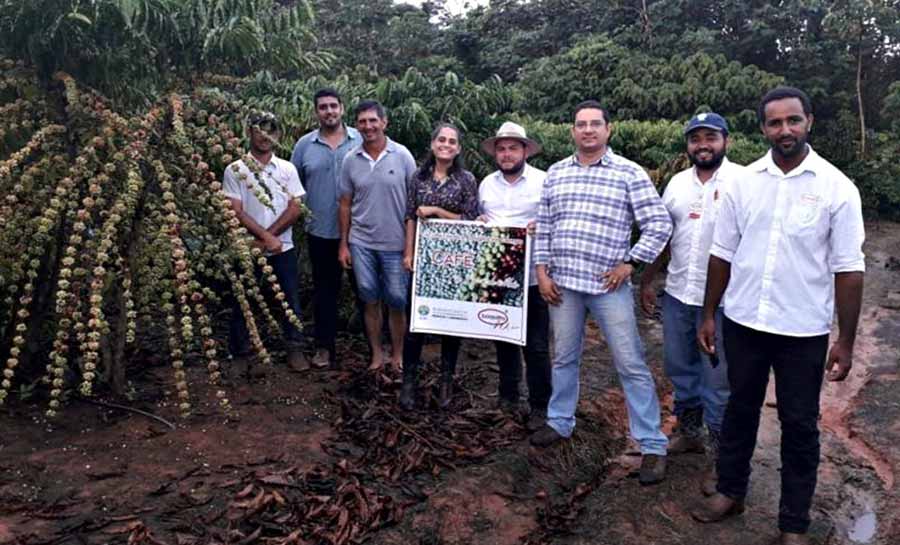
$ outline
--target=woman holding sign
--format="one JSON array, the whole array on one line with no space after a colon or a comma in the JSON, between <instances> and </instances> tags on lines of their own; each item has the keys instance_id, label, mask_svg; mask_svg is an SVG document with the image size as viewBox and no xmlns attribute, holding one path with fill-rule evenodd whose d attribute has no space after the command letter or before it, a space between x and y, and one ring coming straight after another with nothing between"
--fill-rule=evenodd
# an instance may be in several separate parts
<instances>
[{"instance_id":1,"label":"woman holding sign","mask_svg":"<svg viewBox=\"0 0 900 545\"><path fill-rule=\"evenodd\" d=\"M408 271L413 271L415 260L414 252L417 221L432 219L457 220L475 220L479 214L477 183L472 173L464 169L461 154L461 143L462 135L458 128L448 123L440 123L432 133L430 150L422 166L417 170L407 191L406 232L403 262ZM400 399L401 406L406 410L414 409L418 367L424 342L424 334L408 333L404 342L403 359L403 383ZM441 377L438 403L443 410L449 407L452 395L452 383L460 345L460 337L441 336Z\"/></svg>"}]
</instances>

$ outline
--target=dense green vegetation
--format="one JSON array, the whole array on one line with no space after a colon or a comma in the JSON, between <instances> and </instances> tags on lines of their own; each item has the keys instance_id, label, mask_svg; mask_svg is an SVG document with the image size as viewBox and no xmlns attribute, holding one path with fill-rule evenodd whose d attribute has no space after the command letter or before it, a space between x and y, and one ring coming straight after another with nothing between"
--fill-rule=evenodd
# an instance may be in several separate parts
<instances>
[{"instance_id":1,"label":"dense green vegetation","mask_svg":"<svg viewBox=\"0 0 900 545\"><path fill-rule=\"evenodd\" d=\"M597 98L610 108L614 122L612 147L646 167L659 184L685 164L681 126L695 112L713 109L727 116L733 128L731 159L747 164L765 151L756 120L756 102L767 89L782 82L807 89L816 106L812 145L856 180L869 215L900 218L900 0L711 1L665 0L494 0L463 15L448 14L440 0L418 7L371 0L0 0L0 224L0 347L7 355L0 386L0 402L19 385L42 381L48 386L51 413L57 410L75 376L83 394L100 378L120 394L125 386L124 364L145 338L167 338L181 408L191 410L183 366L188 359L205 359L212 382L219 381L217 345L207 307L229 291L242 300L248 321L255 318L254 346L265 361L270 356L263 340L277 334L270 307L260 295L263 289L278 291L277 283L252 274L257 256L235 228L217 182L225 166L242 152L245 116L252 108L276 111L287 123L279 154L287 156L296 137L315 126L311 97L316 89L327 84L342 91L349 111L360 98L377 98L389 108L389 134L422 156L434 122L449 119L464 129L467 161L478 176L493 168L476 145L508 118L523 123L545 149L533 162L543 168L571 152L568 121L573 105L586 98Z\"/></svg>"}]
</instances>

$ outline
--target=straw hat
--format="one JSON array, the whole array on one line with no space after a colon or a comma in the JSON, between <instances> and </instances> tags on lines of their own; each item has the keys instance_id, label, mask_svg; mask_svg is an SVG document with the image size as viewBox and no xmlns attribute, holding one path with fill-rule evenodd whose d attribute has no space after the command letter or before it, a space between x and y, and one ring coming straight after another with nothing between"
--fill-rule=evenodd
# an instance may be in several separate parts
<instances>
[{"instance_id":1,"label":"straw hat","mask_svg":"<svg viewBox=\"0 0 900 545\"><path fill-rule=\"evenodd\" d=\"M531 157L541 151L541 146L535 141L528 138L525 129L521 125L508 121L502 124L498 130L495 136L485 139L481 144L481 149L486 153L492 156L495 156L495 145L497 140L504 139L514 139L522 142L525 147L526 157Z\"/></svg>"}]
</instances>

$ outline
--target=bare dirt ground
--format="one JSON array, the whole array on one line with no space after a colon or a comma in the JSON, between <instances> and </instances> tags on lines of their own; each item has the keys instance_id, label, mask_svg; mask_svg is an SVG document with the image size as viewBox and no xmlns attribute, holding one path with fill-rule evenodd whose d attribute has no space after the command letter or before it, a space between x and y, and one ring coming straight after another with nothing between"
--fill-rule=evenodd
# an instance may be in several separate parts
<instances>
[{"instance_id":1,"label":"bare dirt ground","mask_svg":"<svg viewBox=\"0 0 900 545\"><path fill-rule=\"evenodd\" d=\"M425 408L408 415L397 411L398 376L366 372L360 340L346 337L341 344L342 371L295 374L278 365L262 381L233 380L229 395L241 418L228 418L217 410L199 369L193 369L196 415L184 421L177 417L170 370L152 353L143 359L131 401L121 401L174 422L175 430L144 416L73 400L57 421L45 421L40 404L20 401L0 411L0 545L137 543L184 545L221 543L336 544L350 543L399 544L642 544L765 543L774 535L779 491L779 428L774 408L765 409L746 514L721 524L705 527L692 522L687 511L699 497L697 476L704 464L699 454L670 458L668 480L655 487L641 487L632 476L639 459L629 454L622 396L602 338L592 325L585 352L578 428L574 440L547 450L532 449L523 426L493 409L497 380L491 343L465 343L453 412L439 413L430 398L436 376L432 366L424 377ZM900 224L869 225L865 301L851 378L846 383L826 385L823 392L822 455L811 535L821 545L864 543L891 545L900 544L900 447L900 313L894 293L900 291ZM655 371L669 426L671 399L661 371L660 323L642 320L648 358ZM436 360L436 345L425 356Z\"/></svg>"}]
</instances>

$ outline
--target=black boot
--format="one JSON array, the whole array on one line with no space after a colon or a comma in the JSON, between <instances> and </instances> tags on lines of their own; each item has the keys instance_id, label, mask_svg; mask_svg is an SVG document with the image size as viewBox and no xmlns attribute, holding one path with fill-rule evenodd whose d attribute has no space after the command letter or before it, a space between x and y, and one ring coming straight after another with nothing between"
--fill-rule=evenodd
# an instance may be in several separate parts
<instances>
[{"instance_id":1,"label":"black boot","mask_svg":"<svg viewBox=\"0 0 900 545\"><path fill-rule=\"evenodd\" d=\"M438 404L440 409L445 410L449 408L452 401L453 389L453 375L442 371L439 387L439 395Z\"/></svg>"},{"instance_id":2,"label":"black boot","mask_svg":"<svg viewBox=\"0 0 900 545\"><path fill-rule=\"evenodd\" d=\"M401 408L405 411L412 411L415 407L417 372L418 362L414 363L405 360L403 368L403 381L399 401Z\"/></svg>"}]
</instances>

